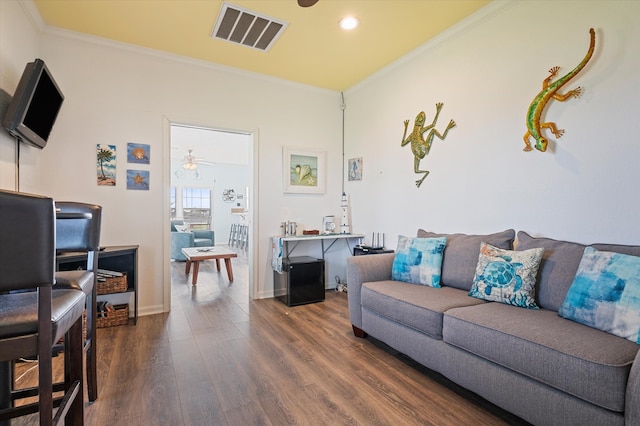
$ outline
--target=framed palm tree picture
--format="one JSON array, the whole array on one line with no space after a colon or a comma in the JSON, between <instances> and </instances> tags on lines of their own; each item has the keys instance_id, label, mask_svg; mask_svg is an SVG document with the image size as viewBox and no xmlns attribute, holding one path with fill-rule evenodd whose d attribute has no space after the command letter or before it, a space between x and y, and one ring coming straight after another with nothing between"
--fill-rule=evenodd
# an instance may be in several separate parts
<instances>
[{"instance_id":1,"label":"framed palm tree picture","mask_svg":"<svg viewBox=\"0 0 640 426\"><path fill-rule=\"evenodd\" d=\"M116 186L116 145L97 144L97 184L100 186Z\"/></svg>"}]
</instances>

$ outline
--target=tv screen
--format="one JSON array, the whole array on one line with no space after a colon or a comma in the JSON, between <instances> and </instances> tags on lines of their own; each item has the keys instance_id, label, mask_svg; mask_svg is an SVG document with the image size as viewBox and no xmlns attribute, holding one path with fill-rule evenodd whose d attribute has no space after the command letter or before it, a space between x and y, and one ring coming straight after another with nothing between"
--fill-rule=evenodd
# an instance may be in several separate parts
<instances>
[{"instance_id":1,"label":"tv screen","mask_svg":"<svg viewBox=\"0 0 640 426\"><path fill-rule=\"evenodd\" d=\"M46 145L50 134L64 99L63 95L44 62L40 58L27 64L3 120L3 126L14 136L20 140L41 149Z\"/></svg>"}]
</instances>

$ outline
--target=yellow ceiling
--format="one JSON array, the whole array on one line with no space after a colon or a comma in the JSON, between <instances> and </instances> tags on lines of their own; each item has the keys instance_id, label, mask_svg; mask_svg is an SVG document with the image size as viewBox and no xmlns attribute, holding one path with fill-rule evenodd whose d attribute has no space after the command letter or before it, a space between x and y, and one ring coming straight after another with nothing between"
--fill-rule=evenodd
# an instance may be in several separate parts
<instances>
[{"instance_id":1,"label":"yellow ceiling","mask_svg":"<svg viewBox=\"0 0 640 426\"><path fill-rule=\"evenodd\" d=\"M319 0L313 7L303 8L297 5L297 0L232 0L228 3L289 23L288 27L270 50L265 52L211 38L211 33L222 5L222 0L33 0L46 26L61 28L126 43L176 54L337 91L344 91L490 3L492 0ZM361 26L349 32L339 29L338 20L347 15L357 16Z\"/></svg>"}]
</instances>

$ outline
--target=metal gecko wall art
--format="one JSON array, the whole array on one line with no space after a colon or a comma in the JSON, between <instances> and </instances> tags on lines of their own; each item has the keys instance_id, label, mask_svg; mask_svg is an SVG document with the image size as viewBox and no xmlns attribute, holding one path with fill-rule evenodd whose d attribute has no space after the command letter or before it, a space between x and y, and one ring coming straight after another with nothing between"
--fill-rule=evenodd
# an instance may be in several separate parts
<instances>
[{"instance_id":1,"label":"metal gecko wall art","mask_svg":"<svg viewBox=\"0 0 640 426\"><path fill-rule=\"evenodd\" d=\"M416 187L420 186L429 173L429 170L419 170L420 162L425 156L429 154L434 137L437 136L439 139L444 140L449 130L457 124L452 119L445 130L442 134L435 129L435 125L443 105L443 103L436 103L436 114L431 124L426 126L425 125L426 116L424 111L420 112L416 117L413 130L409 136L406 135L408 128L409 120L404 120L404 132L401 144L402 147L410 143L414 158L414 173L423 175L420 179L416 181ZM424 135L428 130L429 132L425 138Z\"/></svg>"},{"instance_id":2,"label":"metal gecko wall art","mask_svg":"<svg viewBox=\"0 0 640 426\"><path fill-rule=\"evenodd\" d=\"M543 128L549 129L553 135L559 138L564 134L564 129L558 129L555 123L551 122L540 122L543 111L547 104L553 99L563 102L573 97L579 97L582 93L583 88L579 86L563 95L557 92L583 69L591 58L593 54L595 46L595 32L592 27L590 30L590 44L588 52L580 63L575 68L565 75L552 82L551 82L561 67L555 66L549 70L550 75L542 82L542 90L533 100L529 107L526 118L527 131L524 135L523 139L525 144L524 151L531 151L532 147L530 142L530 138L535 139L535 148L542 152L546 151L548 144L548 139L543 136L542 131Z\"/></svg>"}]
</instances>

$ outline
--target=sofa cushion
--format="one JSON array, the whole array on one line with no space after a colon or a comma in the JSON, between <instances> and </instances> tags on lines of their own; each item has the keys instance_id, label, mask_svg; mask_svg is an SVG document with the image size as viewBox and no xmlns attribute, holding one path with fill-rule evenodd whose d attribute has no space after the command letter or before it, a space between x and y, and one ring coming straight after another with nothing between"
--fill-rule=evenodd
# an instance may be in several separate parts
<instances>
[{"instance_id":1,"label":"sofa cushion","mask_svg":"<svg viewBox=\"0 0 640 426\"><path fill-rule=\"evenodd\" d=\"M544 251L538 273L537 292L537 303L542 308L558 311L564 300L568 290L571 285L586 246L581 244L545 238L535 238L523 231L517 233L517 250L525 250L533 248L542 247Z\"/></svg>"},{"instance_id":2,"label":"sofa cushion","mask_svg":"<svg viewBox=\"0 0 640 426\"><path fill-rule=\"evenodd\" d=\"M473 285L469 293L470 296L489 301L494 301L530 309L538 309L534 299L534 293L538 269L544 249L538 248L521 251L516 251L500 249L486 243L482 242Z\"/></svg>"},{"instance_id":3,"label":"sofa cushion","mask_svg":"<svg viewBox=\"0 0 640 426\"><path fill-rule=\"evenodd\" d=\"M586 247L573 283L569 289L567 296L559 311L561 316L632 341L640 344L640 257L605 251L599 251L591 247Z\"/></svg>"},{"instance_id":4,"label":"sofa cushion","mask_svg":"<svg viewBox=\"0 0 640 426\"><path fill-rule=\"evenodd\" d=\"M442 268L441 285L453 287L464 290L469 291L472 285L480 250L480 243L484 241L496 247L504 249L512 249L515 236L515 231L511 229L496 233L483 235L451 234L439 234L419 229L416 236L423 238L429 238L446 237L447 243L444 251Z\"/></svg>"},{"instance_id":5,"label":"sofa cushion","mask_svg":"<svg viewBox=\"0 0 640 426\"><path fill-rule=\"evenodd\" d=\"M537 247L545 248L538 274L537 291L537 303L542 308L558 311L563 303L575 276L586 246L579 243L543 238L533 237L523 231L519 231L517 235L517 243L516 250L524 250ZM589 246L600 250L626 254L640 257L640 246L609 244L593 244ZM443 280L446 285L444 278L446 263L446 249L443 264Z\"/></svg>"},{"instance_id":6,"label":"sofa cushion","mask_svg":"<svg viewBox=\"0 0 640 426\"><path fill-rule=\"evenodd\" d=\"M392 279L405 282L426 285L437 288L440 287L440 282L442 259L446 242L446 238L413 238L400 235L392 268Z\"/></svg>"},{"instance_id":7,"label":"sofa cushion","mask_svg":"<svg viewBox=\"0 0 640 426\"><path fill-rule=\"evenodd\" d=\"M638 344L560 317L553 310L527 310L499 303L487 303L482 305L451 309L445 313L443 321L443 340L457 347L601 407L623 413L625 406L625 390L630 369L638 349Z\"/></svg>"},{"instance_id":8,"label":"sofa cushion","mask_svg":"<svg viewBox=\"0 0 640 426\"><path fill-rule=\"evenodd\" d=\"M598 250L604 251L608 251L625 254L633 256L640 256L640 246L636 245L635 246L631 245L609 244L596 243L598 244L591 244L590 246Z\"/></svg>"},{"instance_id":9,"label":"sofa cushion","mask_svg":"<svg viewBox=\"0 0 640 426\"><path fill-rule=\"evenodd\" d=\"M361 303L362 309L367 309L381 316L417 330L433 338L442 339L442 320L443 312L454 307L467 306L481 304L485 302L468 296L465 291L448 287L438 288L417 285L395 281L379 281L364 283L361 290ZM362 328L366 330L366 324L363 324Z\"/></svg>"}]
</instances>

